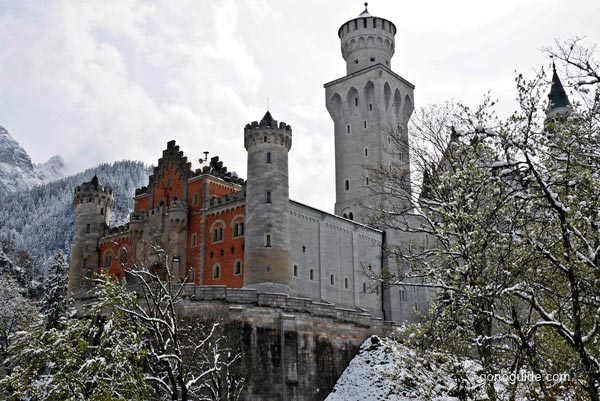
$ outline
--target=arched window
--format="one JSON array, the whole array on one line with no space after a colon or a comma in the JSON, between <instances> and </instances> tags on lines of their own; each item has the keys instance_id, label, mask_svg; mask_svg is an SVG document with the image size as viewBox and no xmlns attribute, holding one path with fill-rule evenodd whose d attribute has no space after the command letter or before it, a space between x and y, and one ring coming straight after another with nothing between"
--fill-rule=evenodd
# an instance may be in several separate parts
<instances>
[{"instance_id":1,"label":"arched window","mask_svg":"<svg viewBox=\"0 0 600 401\"><path fill-rule=\"evenodd\" d=\"M234 275L240 275L242 272L242 263L240 260L236 260L234 264Z\"/></svg>"},{"instance_id":2,"label":"arched window","mask_svg":"<svg viewBox=\"0 0 600 401\"><path fill-rule=\"evenodd\" d=\"M128 261L128 252L127 248L123 247L119 250L118 258L119 262L119 264L122 266L126 265Z\"/></svg>"},{"instance_id":3,"label":"arched window","mask_svg":"<svg viewBox=\"0 0 600 401\"><path fill-rule=\"evenodd\" d=\"M235 238L244 236L244 221L242 220L237 220L235 221L234 221L232 229L233 233L233 237Z\"/></svg>"},{"instance_id":4,"label":"arched window","mask_svg":"<svg viewBox=\"0 0 600 401\"><path fill-rule=\"evenodd\" d=\"M219 279L221 274L220 275L221 271L220 266L219 264L215 264L213 267L212 276L213 279Z\"/></svg>"},{"instance_id":5,"label":"arched window","mask_svg":"<svg viewBox=\"0 0 600 401\"><path fill-rule=\"evenodd\" d=\"M349 212L348 215L349 220L353 220L353 213L351 212Z\"/></svg>"},{"instance_id":6,"label":"arched window","mask_svg":"<svg viewBox=\"0 0 600 401\"><path fill-rule=\"evenodd\" d=\"M211 238L213 243L220 242L223 240L224 224L225 226L224 221L220 220L216 222L211 226Z\"/></svg>"},{"instance_id":7,"label":"arched window","mask_svg":"<svg viewBox=\"0 0 600 401\"><path fill-rule=\"evenodd\" d=\"M347 192L350 188L350 184L348 179L346 179L345 182L345 189Z\"/></svg>"},{"instance_id":8,"label":"arched window","mask_svg":"<svg viewBox=\"0 0 600 401\"><path fill-rule=\"evenodd\" d=\"M332 285L332 287L335 283L335 279L334 274L330 274L330 285Z\"/></svg>"},{"instance_id":9,"label":"arched window","mask_svg":"<svg viewBox=\"0 0 600 401\"><path fill-rule=\"evenodd\" d=\"M293 267L293 276L296 277L298 276L298 265L295 264Z\"/></svg>"},{"instance_id":10,"label":"arched window","mask_svg":"<svg viewBox=\"0 0 600 401\"><path fill-rule=\"evenodd\" d=\"M103 267L105 268L109 268L112 266L113 252L109 250L104 253L104 260Z\"/></svg>"}]
</instances>

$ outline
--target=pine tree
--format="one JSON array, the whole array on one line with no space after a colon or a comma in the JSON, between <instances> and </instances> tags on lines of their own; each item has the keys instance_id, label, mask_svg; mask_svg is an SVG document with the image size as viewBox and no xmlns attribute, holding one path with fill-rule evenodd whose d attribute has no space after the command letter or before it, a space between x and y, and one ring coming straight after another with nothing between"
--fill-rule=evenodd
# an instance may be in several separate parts
<instances>
[{"instance_id":1,"label":"pine tree","mask_svg":"<svg viewBox=\"0 0 600 401\"><path fill-rule=\"evenodd\" d=\"M55 328L59 326L60 319L64 316L67 307L66 296L68 277L68 266L62 253L58 253L54 258L49 268L48 275L45 285L44 299L42 300L41 311L46 317L46 328Z\"/></svg>"}]
</instances>

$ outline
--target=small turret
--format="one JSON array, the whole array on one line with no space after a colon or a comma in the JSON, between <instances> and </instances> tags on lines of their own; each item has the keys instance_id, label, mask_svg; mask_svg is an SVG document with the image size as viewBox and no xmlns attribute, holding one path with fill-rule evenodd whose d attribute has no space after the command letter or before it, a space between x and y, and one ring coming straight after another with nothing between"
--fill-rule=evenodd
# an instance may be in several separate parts
<instances>
[{"instance_id":1,"label":"small turret","mask_svg":"<svg viewBox=\"0 0 600 401\"><path fill-rule=\"evenodd\" d=\"M572 107L562 84L556 70L555 64L553 62L553 74L550 93L548 94L549 100L547 114L548 118L556 117L565 118L569 116L572 111Z\"/></svg>"},{"instance_id":2,"label":"small turret","mask_svg":"<svg viewBox=\"0 0 600 401\"><path fill-rule=\"evenodd\" d=\"M90 287L91 281L98 272L99 260L99 241L110 221L110 211L114 204L113 190L102 185L96 175L91 180L76 187L74 194L75 216L74 229L70 265L68 294L75 295L80 290Z\"/></svg>"},{"instance_id":3,"label":"small turret","mask_svg":"<svg viewBox=\"0 0 600 401\"><path fill-rule=\"evenodd\" d=\"M263 291L288 293L290 282L290 264L289 253L290 249L289 218L288 155L292 142L292 128L284 122L278 123L268 111L259 123L255 121L245 126L244 135L245 148L248 152L246 202L246 232L244 288L256 288Z\"/></svg>"},{"instance_id":4,"label":"small turret","mask_svg":"<svg viewBox=\"0 0 600 401\"><path fill-rule=\"evenodd\" d=\"M391 59L395 51L394 36L395 38L396 28L394 24L386 19L372 16L367 9L368 3L365 3L365 9L358 17L343 24L338 31L338 35L341 40L341 47L342 55L347 64L347 74L351 74L375 64L382 64L391 69Z\"/></svg>"}]
</instances>

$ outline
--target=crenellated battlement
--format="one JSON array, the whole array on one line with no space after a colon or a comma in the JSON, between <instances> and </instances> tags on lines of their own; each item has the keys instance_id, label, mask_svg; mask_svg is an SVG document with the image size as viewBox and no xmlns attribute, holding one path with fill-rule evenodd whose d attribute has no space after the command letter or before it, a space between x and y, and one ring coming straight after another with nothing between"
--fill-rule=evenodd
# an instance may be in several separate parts
<instances>
[{"instance_id":1,"label":"crenellated battlement","mask_svg":"<svg viewBox=\"0 0 600 401\"><path fill-rule=\"evenodd\" d=\"M262 144L267 145L271 145L272 144L284 146L289 151L292 144L292 127L284 122L279 122L273 119L270 113L268 111L260 122L254 121L251 123L246 125L244 131L244 145L247 151L251 147Z\"/></svg>"},{"instance_id":2,"label":"crenellated battlement","mask_svg":"<svg viewBox=\"0 0 600 401\"><path fill-rule=\"evenodd\" d=\"M347 75L364 69L375 64L382 64L391 69L391 59L395 51L395 35L397 30L394 24L386 19L372 16L366 8L358 17L343 24L338 31L338 35L341 41L341 51L347 67Z\"/></svg>"},{"instance_id":3,"label":"crenellated battlement","mask_svg":"<svg viewBox=\"0 0 600 401\"><path fill-rule=\"evenodd\" d=\"M76 187L74 193L74 202L76 206L85 203L98 203L112 208L114 203L114 198L113 189L107 186L103 186L95 175L90 182L84 183Z\"/></svg>"}]
</instances>

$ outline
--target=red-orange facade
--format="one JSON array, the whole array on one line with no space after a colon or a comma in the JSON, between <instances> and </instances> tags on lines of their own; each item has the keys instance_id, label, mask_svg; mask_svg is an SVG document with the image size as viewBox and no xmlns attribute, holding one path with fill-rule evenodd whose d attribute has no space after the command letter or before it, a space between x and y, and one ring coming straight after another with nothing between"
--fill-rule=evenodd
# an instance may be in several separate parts
<instances>
[{"instance_id":1,"label":"red-orange facade","mask_svg":"<svg viewBox=\"0 0 600 401\"><path fill-rule=\"evenodd\" d=\"M244 239L245 205L244 182L234 174L229 173L216 156L201 169L192 171L191 165L175 143L171 140L149 179L148 186L136 190L134 211L129 224L109 229L104 237L100 239L100 266L121 281L125 276L125 271L135 264L143 263L141 252L142 243L149 238L162 238L166 249L177 255L177 262L184 261L179 280L185 279L198 285L223 285L234 288L243 287L244 261ZM178 219L187 219L183 223ZM177 243L173 244L174 237Z\"/></svg>"}]
</instances>

